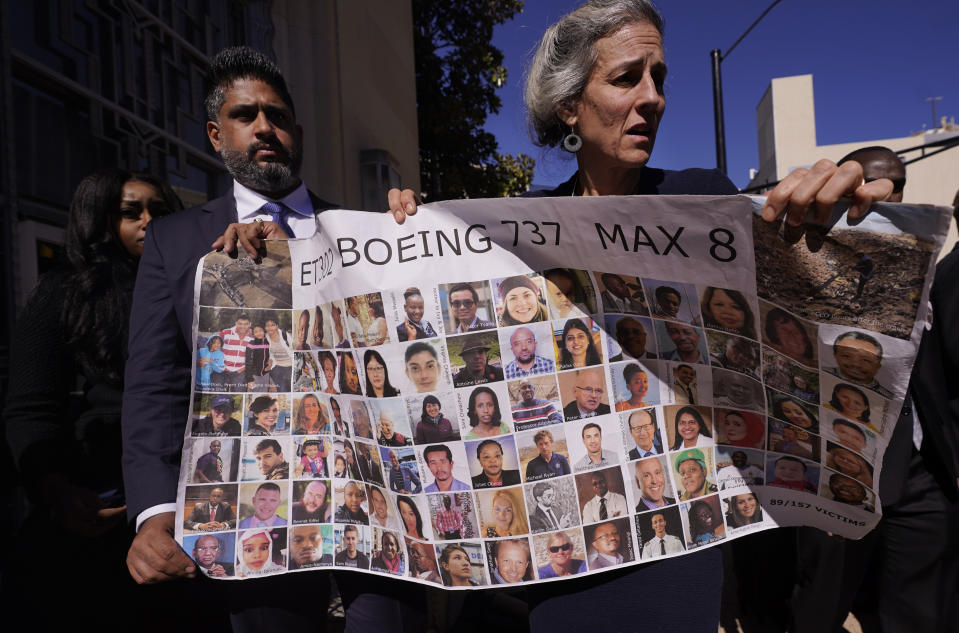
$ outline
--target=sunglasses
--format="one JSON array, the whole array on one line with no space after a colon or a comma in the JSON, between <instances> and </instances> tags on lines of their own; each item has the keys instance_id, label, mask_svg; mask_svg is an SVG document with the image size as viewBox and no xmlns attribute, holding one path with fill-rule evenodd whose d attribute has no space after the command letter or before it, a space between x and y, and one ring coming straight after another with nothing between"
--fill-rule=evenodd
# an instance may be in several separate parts
<instances>
[{"instance_id":1,"label":"sunglasses","mask_svg":"<svg viewBox=\"0 0 959 633\"><path fill-rule=\"evenodd\" d=\"M472 300L455 300L451 302L452 307L457 309L462 307L467 308L472 308L476 303Z\"/></svg>"},{"instance_id":2,"label":"sunglasses","mask_svg":"<svg viewBox=\"0 0 959 633\"><path fill-rule=\"evenodd\" d=\"M570 543L566 543L559 546L551 546L547 549L552 553L557 553L561 551L568 551L572 549L572 545Z\"/></svg>"}]
</instances>

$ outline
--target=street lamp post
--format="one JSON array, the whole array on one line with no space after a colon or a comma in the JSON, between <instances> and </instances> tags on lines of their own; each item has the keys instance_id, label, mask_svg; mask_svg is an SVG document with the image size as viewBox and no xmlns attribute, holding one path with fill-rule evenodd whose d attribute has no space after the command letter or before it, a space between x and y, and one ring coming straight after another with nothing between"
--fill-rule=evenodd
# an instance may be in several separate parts
<instances>
[{"instance_id":1,"label":"street lamp post","mask_svg":"<svg viewBox=\"0 0 959 633\"><path fill-rule=\"evenodd\" d=\"M749 33L781 0L775 0L765 10L730 47L724 54L718 49L713 49L710 53L712 72L713 99L714 105L714 119L717 168L725 174L727 173L725 137L722 92L721 63Z\"/></svg>"}]
</instances>

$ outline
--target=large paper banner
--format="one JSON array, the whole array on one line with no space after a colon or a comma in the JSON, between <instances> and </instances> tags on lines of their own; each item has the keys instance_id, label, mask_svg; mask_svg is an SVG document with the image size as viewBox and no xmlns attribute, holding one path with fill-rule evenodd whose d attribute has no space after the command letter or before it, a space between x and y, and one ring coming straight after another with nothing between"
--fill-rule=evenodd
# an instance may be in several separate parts
<instances>
[{"instance_id":1,"label":"large paper banner","mask_svg":"<svg viewBox=\"0 0 959 633\"><path fill-rule=\"evenodd\" d=\"M347 568L458 588L535 582L593 573L684 553L778 525L809 525L851 538L863 537L880 519L878 480L884 452L901 407L927 310L928 281L948 223L948 209L881 205L855 227L839 217L819 253L783 241L776 226L761 221L755 198L690 196L479 200L428 205L400 227L387 215L325 211L312 239L269 242L262 263L211 253L197 272L195 403L182 451L177 538L207 575L244 579L316 568Z\"/></svg>"}]
</instances>

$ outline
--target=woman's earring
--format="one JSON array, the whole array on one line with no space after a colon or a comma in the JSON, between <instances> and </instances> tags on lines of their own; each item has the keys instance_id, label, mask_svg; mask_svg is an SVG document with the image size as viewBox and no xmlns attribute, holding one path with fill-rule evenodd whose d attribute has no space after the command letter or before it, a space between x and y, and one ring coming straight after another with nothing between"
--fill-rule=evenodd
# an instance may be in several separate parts
<instances>
[{"instance_id":1,"label":"woman's earring","mask_svg":"<svg viewBox=\"0 0 959 633\"><path fill-rule=\"evenodd\" d=\"M562 144L565 151L576 154L582 147L582 140L580 136L575 133L571 128L570 131L563 139Z\"/></svg>"}]
</instances>

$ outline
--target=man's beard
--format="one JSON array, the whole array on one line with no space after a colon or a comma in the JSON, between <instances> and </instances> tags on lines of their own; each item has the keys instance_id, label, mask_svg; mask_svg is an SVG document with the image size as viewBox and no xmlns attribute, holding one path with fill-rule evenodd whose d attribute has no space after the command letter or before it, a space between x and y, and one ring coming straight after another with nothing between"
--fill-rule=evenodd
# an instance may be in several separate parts
<instances>
[{"instance_id":1,"label":"man's beard","mask_svg":"<svg viewBox=\"0 0 959 633\"><path fill-rule=\"evenodd\" d=\"M253 144L245 151L222 149L221 156L229 172L237 182L253 190L267 193L282 192L292 188L298 184L298 176L302 160L301 148L295 145L289 150L278 142L273 144L261 143ZM278 153L279 162L268 162L263 165L256 163L255 155L258 150L268 148Z\"/></svg>"}]
</instances>

